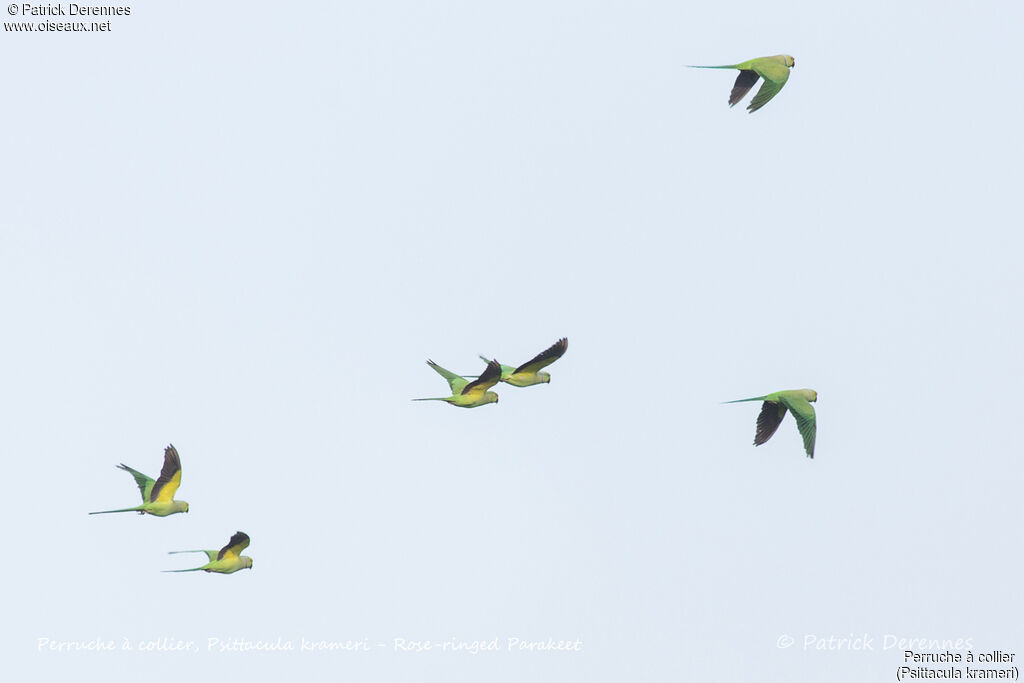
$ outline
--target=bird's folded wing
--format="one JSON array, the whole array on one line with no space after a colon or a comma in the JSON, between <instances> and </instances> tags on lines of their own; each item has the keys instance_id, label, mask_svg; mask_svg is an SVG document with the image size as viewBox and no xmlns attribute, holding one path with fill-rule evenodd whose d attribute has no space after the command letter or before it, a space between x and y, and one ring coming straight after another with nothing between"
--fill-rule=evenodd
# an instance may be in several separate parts
<instances>
[{"instance_id":1,"label":"bird's folded wing","mask_svg":"<svg viewBox=\"0 0 1024 683\"><path fill-rule=\"evenodd\" d=\"M536 372L557 360L566 352L568 343L567 338L562 338L550 347L538 354L533 358L515 369L514 373L536 373Z\"/></svg>"},{"instance_id":2,"label":"bird's folded wing","mask_svg":"<svg viewBox=\"0 0 1024 683\"><path fill-rule=\"evenodd\" d=\"M809 457L813 458L816 434L816 416L813 406L805 399L797 397L790 397L782 396L781 401L790 411L796 420L799 431L802 437L806 452Z\"/></svg>"}]
</instances>

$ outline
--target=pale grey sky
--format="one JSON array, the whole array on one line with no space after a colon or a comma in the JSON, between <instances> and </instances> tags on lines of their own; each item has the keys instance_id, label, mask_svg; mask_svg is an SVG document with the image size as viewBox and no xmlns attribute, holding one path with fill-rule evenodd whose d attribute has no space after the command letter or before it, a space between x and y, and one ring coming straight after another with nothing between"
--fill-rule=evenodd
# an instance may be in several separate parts
<instances>
[{"instance_id":1,"label":"pale grey sky","mask_svg":"<svg viewBox=\"0 0 1024 683\"><path fill-rule=\"evenodd\" d=\"M5 325L0 413L6 476L7 598L2 657L21 679L105 681L117 670L156 681L243 675L251 680L468 681L866 681L892 678L909 639L959 640L974 652L1022 648L1020 398L1022 364L1021 95L1013 72L1024 12L1017 2L797 3L455 2L136 4L105 33L4 33L0 40L6 94L0 277ZM571 342L547 387L498 387L501 403L468 411L409 399L445 393L425 358L462 373L480 372L479 352L517 365L565 335ZM719 402L804 386L819 391L817 458L806 460L791 417L765 446L751 446L758 405ZM785 90L755 115L725 104L735 73L684 68L789 53L797 62ZM168 442L180 450L188 514L162 518L85 513L137 504L137 488L118 462L155 476ZM166 551L223 545L236 529L250 534L254 569L228 576L159 573L198 560ZM576 652L508 651L508 639L581 641ZM299 652L302 640L367 642L370 652ZM293 652L222 652L212 640L292 644ZM115 651L54 652L41 642L83 643L114 641ZM194 640L196 651L139 652L140 642ZM502 651L450 652L439 646L496 640ZM431 652L396 651L396 641L434 643Z\"/></svg>"}]
</instances>

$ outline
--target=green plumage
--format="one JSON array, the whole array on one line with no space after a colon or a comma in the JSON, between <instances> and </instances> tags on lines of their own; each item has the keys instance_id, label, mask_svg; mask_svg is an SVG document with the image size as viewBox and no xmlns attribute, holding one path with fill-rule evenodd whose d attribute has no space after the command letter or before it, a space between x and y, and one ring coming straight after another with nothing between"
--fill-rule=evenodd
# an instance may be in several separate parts
<instances>
[{"instance_id":1,"label":"green plumage","mask_svg":"<svg viewBox=\"0 0 1024 683\"><path fill-rule=\"evenodd\" d=\"M425 398L413 399L415 401L443 401L458 407L471 408L498 402L499 398L495 392L489 391L499 380L501 376L501 365L496 361L490 361L485 371L480 377L473 381L459 376L429 360L427 364L448 381L452 393L450 397Z\"/></svg>"},{"instance_id":2,"label":"green plumage","mask_svg":"<svg viewBox=\"0 0 1024 683\"><path fill-rule=\"evenodd\" d=\"M230 539L226 545L219 550L198 550L172 551L168 554L201 552L206 554L209 562L199 567L176 570L164 570L164 572L171 573L198 571L227 574L233 573L242 569L251 569L254 563L250 557L241 555L242 551L250 545L250 536L238 530Z\"/></svg>"},{"instance_id":3,"label":"green plumage","mask_svg":"<svg viewBox=\"0 0 1024 683\"><path fill-rule=\"evenodd\" d=\"M735 65L711 66L694 66L690 68L725 69L736 69L740 71L730 95L728 103L733 106L741 100L760 79L764 78L764 83L746 108L751 114L761 108L779 92L788 80L791 68L795 66L795 59L787 54L752 59Z\"/></svg>"},{"instance_id":4,"label":"green plumage","mask_svg":"<svg viewBox=\"0 0 1024 683\"><path fill-rule=\"evenodd\" d=\"M164 462L159 478L155 480L144 474L122 463L117 467L133 475L144 503L135 507L94 512L88 514L105 514L132 511L162 517L181 512L188 512L189 506L187 502L174 500L173 497L181 483L181 464L179 455L172 443L165 449Z\"/></svg>"},{"instance_id":5,"label":"green plumage","mask_svg":"<svg viewBox=\"0 0 1024 683\"><path fill-rule=\"evenodd\" d=\"M549 348L541 352L530 360L517 367L500 365L501 374L500 381L519 387L525 387L545 383L550 383L551 379L550 374L541 370L559 359L567 351L568 342L567 338L561 338ZM482 355L479 357L486 362L491 363L490 359Z\"/></svg>"},{"instance_id":6,"label":"green plumage","mask_svg":"<svg viewBox=\"0 0 1024 683\"><path fill-rule=\"evenodd\" d=\"M754 445L760 445L768 441L775 432L788 410L793 415L802 438L807 456L813 459L816 436L816 415L812 403L817 401L817 392L810 389L780 391L763 396L725 402L732 403L755 401L763 401L761 412L758 417Z\"/></svg>"}]
</instances>

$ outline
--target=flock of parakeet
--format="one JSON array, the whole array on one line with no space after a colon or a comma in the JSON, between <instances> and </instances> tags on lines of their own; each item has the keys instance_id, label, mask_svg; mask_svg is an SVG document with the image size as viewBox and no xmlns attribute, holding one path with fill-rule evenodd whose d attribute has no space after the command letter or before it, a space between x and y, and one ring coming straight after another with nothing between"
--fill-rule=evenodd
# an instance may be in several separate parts
<instances>
[{"instance_id":1,"label":"flock of parakeet","mask_svg":"<svg viewBox=\"0 0 1024 683\"><path fill-rule=\"evenodd\" d=\"M479 356L487 365L485 371L473 381L449 371L430 360L425 362L448 381L452 393L451 397L418 398L413 401L444 401L457 407L472 408L498 402L500 396L489 390L499 382L505 382L514 386L522 387L551 382L550 374L541 370L563 356L568 346L568 338L563 338L519 367L506 366L484 356ZM764 401L758 419L754 445L762 445L775 433L787 410L793 414L803 441L807 456L813 459L816 431L815 411L811 404L817 400L817 392L810 389L778 391L764 396L725 402L732 403L752 401ZM752 63L746 62L739 67ZM790 65L793 58L788 58Z\"/></svg>"},{"instance_id":2,"label":"flock of parakeet","mask_svg":"<svg viewBox=\"0 0 1024 683\"><path fill-rule=\"evenodd\" d=\"M162 517L177 513L190 511L188 502L173 500L181 482L181 464L178 452L172 444L165 449L163 466L159 478L155 480L140 472L123 464L117 466L133 475L139 488L143 501L141 505L127 508L94 512L88 514L104 514L135 511L141 515L146 514ZM203 550L171 551L171 554L191 552L206 552L209 562L202 566L190 569L174 570L164 570L170 572L201 571L228 574L244 568L252 568L253 562L250 557L240 554L250 544L250 538L244 533L238 530L230 539L227 545L219 550Z\"/></svg>"},{"instance_id":3,"label":"flock of parakeet","mask_svg":"<svg viewBox=\"0 0 1024 683\"><path fill-rule=\"evenodd\" d=\"M448 382L452 395L445 397L412 399L416 401L444 401L456 407L471 408L498 402L499 395L490 389L501 381L519 388L551 382L550 374L541 370L562 357L568 346L568 338L563 338L530 360L517 367L502 365L495 360L480 356L487 365L482 374L472 380L453 373L428 359L427 364ZM758 397L726 402L764 401L756 424L754 446L767 442L776 431L788 410L796 421L808 457L813 459L816 433L816 416L812 403L817 400L817 392L810 389L780 391ZM187 502L173 499L181 481L181 465L179 455L172 444L165 449L164 464L158 479L154 480L146 475L123 464L117 466L133 475L141 492L143 503L135 507L89 513L102 514L133 511L162 517L190 510ZM740 70L727 103L732 106L741 100L762 77L764 82L746 109L751 113L761 108L779 92L787 81L795 60L788 54L753 59L732 65L691 67L714 69L736 69ZM238 530L220 550L171 551L171 553L205 552L209 561L200 567L164 571L173 572L201 571L228 574L253 566L252 558L240 554L250 543L249 536Z\"/></svg>"},{"instance_id":4,"label":"flock of parakeet","mask_svg":"<svg viewBox=\"0 0 1024 683\"><path fill-rule=\"evenodd\" d=\"M458 407L471 408L498 402L499 398L498 394L489 390L499 382L504 382L517 387L524 387L551 382L550 374L541 370L559 359L566 351L568 344L567 338L562 338L550 347L522 365L515 367L503 365L494 360L479 356L488 365L483 373L472 381L449 371L430 360L426 361L429 366L448 381L452 393L451 397L426 398L412 399L416 401L426 401L430 400L443 401Z\"/></svg>"}]
</instances>

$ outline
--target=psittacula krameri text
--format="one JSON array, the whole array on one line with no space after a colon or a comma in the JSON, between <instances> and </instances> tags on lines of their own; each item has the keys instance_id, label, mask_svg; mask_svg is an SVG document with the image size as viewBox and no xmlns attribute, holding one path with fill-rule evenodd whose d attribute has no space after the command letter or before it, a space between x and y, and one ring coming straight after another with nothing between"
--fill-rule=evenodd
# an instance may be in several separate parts
<instances>
[{"instance_id":1,"label":"psittacula krameri text","mask_svg":"<svg viewBox=\"0 0 1024 683\"><path fill-rule=\"evenodd\" d=\"M558 360L566 351L568 343L567 338L562 338L550 347L518 367L501 365L501 381L517 387L525 387L542 383L550 383L551 379L549 372L542 372L541 369ZM480 358L489 363L493 361L481 355Z\"/></svg>"},{"instance_id":2,"label":"psittacula krameri text","mask_svg":"<svg viewBox=\"0 0 1024 683\"><path fill-rule=\"evenodd\" d=\"M165 449L164 462L159 478L155 481L146 475L123 464L117 466L132 474L141 492L143 503L137 507L93 512L88 514L101 514L131 511L136 511L140 514L149 514L162 517L181 512L188 512L189 504L184 501L174 501L173 497L179 487L181 480L181 465L178 453L172 444Z\"/></svg>"},{"instance_id":3,"label":"psittacula krameri text","mask_svg":"<svg viewBox=\"0 0 1024 683\"><path fill-rule=\"evenodd\" d=\"M758 417L754 445L761 445L770 439L777 429L788 409L796 420L798 429L802 437L807 456L813 459L816 433L816 417L814 407L810 404L817 400L817 392L810 389L780 391L764 396L725 402L732 403L751 401L764 401Z\"/></svg>"},{"instance_id":4,"label":"psittacula krameri text","mask_svg":"<svg viewBox=\"0 0 1024 683\"><path fill-rule=\"evenodd\" d=\"M733 65L713 66L695 66L691 68L726 69L736 69L740 70L729 98L729 105L733 106L744 97L761 77L765 81L746 109L751 113L761 108L779 92L785 84L790 74L790 70L795 64L794 57L787 55L776 55L753 59Z\"/></svg>"},{"instance_id":5,"label":"psittacula krameri text","mask_svg":"<svg viewBox=\"0 0 1024 683\"><path fill-rule=\"evenodd\" d=\"M242 551L250 545L250 537L243 532L239 531L232 536L227 544L219 550L198 550L172 551L168 554L202 552L207 555L209 562L202 566L190 569L172 570L163 570L167 572L179 572L202 571L229 574L245 568L252 569L253 561L251 557L241 555Z\"/></svg>"},{"instance_id":6,"label":"psittacula krameri text","mask_svg":"<svg viewBox=\"0 0 1024 683\"><path fill-rule=\"evenodd\" d=\"M428 359L427 364L448 381L452 392L451 397L412 399L416 401L434 400L443 401L458 407L471 408L498 402L499 396L494 392L488 390L499 381L501 374L501 365L495 361L490 361L485 371L476 380L472 381L450 372Z\"/></svg>"}]
</instances>

